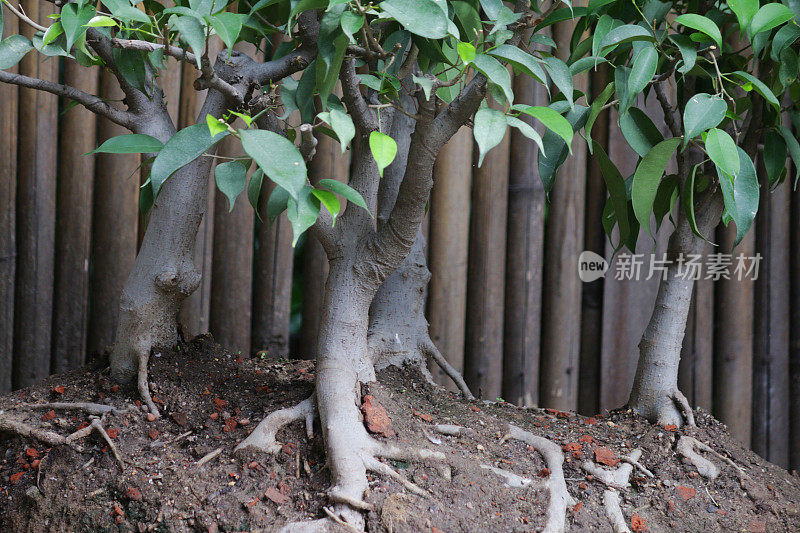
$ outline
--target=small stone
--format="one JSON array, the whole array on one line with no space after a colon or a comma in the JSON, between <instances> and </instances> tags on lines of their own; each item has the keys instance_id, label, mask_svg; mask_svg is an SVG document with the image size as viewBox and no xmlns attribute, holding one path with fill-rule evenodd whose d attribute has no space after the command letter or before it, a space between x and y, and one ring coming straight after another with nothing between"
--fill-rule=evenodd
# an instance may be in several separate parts
<instances>
[{"instance_id":1,"label":"small stone","mask_svg":"<svg viewBox=\"0 0 800 533\"><path fill-rule=\"evenodd\" d=\"M152 422L156 420L156 418L154 414L152 413L147 413L146 417L147 421Z\"/></svg>"}]
</instances>

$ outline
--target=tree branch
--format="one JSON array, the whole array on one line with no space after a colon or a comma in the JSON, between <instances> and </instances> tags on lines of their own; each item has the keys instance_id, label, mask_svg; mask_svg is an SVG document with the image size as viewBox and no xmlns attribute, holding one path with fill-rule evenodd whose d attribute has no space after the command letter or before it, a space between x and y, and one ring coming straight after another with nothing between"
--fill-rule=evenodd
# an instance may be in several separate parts
<instances>
[{"instance_id":1,"label":"tree branch","mask_svg":"<svg viewBox=\"0 0 800 533\"><path fill-rule=\"evenodd\" d=\"M374 114L368 107L360 89L360 81L355 71L355 61L352 59L346 59L343 64L340 74L340 79L342 86L343 98L348 110L351 114L357 127L363 132L369 132L378 130L378 124Z\"/></svg>"},{"instance_id":2,"label":"tree branch","mask_svg":"<svg viewBox=\"0 0 800 533\"><path fill-rule=\"evenodd\" d=\"M0 71L0 82L12 84L32 89L44 91L76 101L92 112L105 117L113 122L129 129L133 129L134 117L132 113L118 109L96 96L84 92L70 86L30 77L5 71Z\"/></svg>"},{"instance_id":3,"label":"tree branch","mask_svg":"<svg viewBox=\"0 0 800 533\"><path fill-rule=\"evenodd\" d=\"M302 44L296 49L283 57L262 63L257 63L252 66L248 74L253 81L265 86L306 68L317 55L317 42L319 31L319 25L316 10L312 10L302 13L298 18L298 27L297 34Z\"/></svg>"},{"instance_id":4,"label":"tree branch","mask_svg":"<svg viewBox=\"0 0 800 533\"><path fill-rule=\"evenodd\" d=\"M667 96L663 89L662 83L666 83L664 81L653 84L656 94L656 96L661 106L667 126L674 137L678 137L682 136L682 133L680 125L680 117L671 105Z\"/></svg>"}]
</instances>

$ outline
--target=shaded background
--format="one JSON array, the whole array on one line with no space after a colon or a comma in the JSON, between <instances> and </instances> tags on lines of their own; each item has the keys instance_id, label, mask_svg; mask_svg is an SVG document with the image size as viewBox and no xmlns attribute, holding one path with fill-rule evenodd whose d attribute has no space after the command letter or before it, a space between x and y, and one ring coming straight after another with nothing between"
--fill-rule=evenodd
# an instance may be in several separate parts
<instances>
[{"instance_id":1,"label":"shaded background","mask_svg":"<svg viewBox=\"0 0 800 533\"><path fill-rule=\"evenodd\" d=\"M562 168L548 205L537 175L534 144L513 132L476 169L471 131L463 128L438 157L428 233L428 260L433 273L428 296L428 316L434 341L483 398L593 413L625 404L639 353L636 346L652 310L658 280L618 281L613 276L583 285L577 275L577 256L585 249L612 258L612 248L601 228L606 193L598 167L588 156L584 142L574 142L574 154ZM132 265L146 222L138 214L138 187L143 178L138 155L81 155L125 130L48 94L0 84L0 393L28 385L52 373L72 369L112 343L119 293ZM800 194L783 185L772 193L766 191L753 229L736 252L763 255L758 281L700 281L696 285L681 362L680 385L693 405L701 406L728 424L734 435L762 455L784 467L800 466ZM229 214L227 200L211 188L207 215L198 234L195 260L203 275L202 286L188 299L180 315L187 336L209 331L226 347L246 354L264 350L270 357L312 357L327 262L317 242L305 240L293 251L288 222L282 218L271 226L260 223L243 195ZM30 53L17 68L25 74L64 82L113 100L121 97L113 77L66 62ZM161 80L171 114L180 128L193 123L204 96L191 88L197 72L172 61ZM626 177L634 172L638 160L618 131L613 113L603 112L592 131ZM347 177L349 162L339 155L339 145L323 136L311 167L313 179ZM547 96L527 79L517 79L514 88L519 102L541 105ZM666 222L655 240L640 234L639 253L662 252L672 226ZM597 94L607 85L605 71L586 74L575 88ZM30 0L22 4L34 19L44 19L51 4ZM716 239L720 252L730 251L734 232L720 228ZM552 30L555 41L568 42L573 27L563 23ZM648 100L639 105L662 127L661 109ZM15 17L5 19L5 35L18 31ZM221 154L235 155L235 145L222 143Z\"/></svg>"}]
</instances>

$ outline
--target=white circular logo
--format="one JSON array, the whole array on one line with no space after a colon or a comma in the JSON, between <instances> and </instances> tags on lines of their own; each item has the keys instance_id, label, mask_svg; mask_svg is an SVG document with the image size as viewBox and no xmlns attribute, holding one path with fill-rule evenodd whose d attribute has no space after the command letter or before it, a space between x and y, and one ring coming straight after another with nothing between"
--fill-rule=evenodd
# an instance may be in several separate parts
<instances>
[{"instance_id":1,"label":"white circular logo","mask_svg":"<svg viewBox=\"0 0 800 533\"><path fill-rule=\"evenodd\" d=\"M607 261L603 257L592 251L583 251L578 258L578 274L581 281L586 283L591 282L603 277L608 270L609 266Z\"/></svg>"}]
</instances>

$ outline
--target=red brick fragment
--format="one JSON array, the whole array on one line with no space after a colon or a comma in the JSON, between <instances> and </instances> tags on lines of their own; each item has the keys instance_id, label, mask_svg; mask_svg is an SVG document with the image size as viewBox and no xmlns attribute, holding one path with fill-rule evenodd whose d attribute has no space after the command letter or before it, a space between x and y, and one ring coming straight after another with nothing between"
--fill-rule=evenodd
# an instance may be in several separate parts
<instances>
[{"instance_id":1,"label":"red brick fragment","mask_svg":"<svg viewBox=\"0 0 800 533\"><path fill-rule=\"evenodd\" d=\"M639 533L646 532L648 528L647 521L641 517L637 514L633 514L631 518L631 530L635 533Z\"/></svg>"},{"instance_id":2,"label":"red brick fragment","mask_svg":"<svg viewBox=\"0 0 800 533\"><path fill-rule=\"evenodd\" d=\"M695 497L696 493L696 489L691 487L683 486L676 486L676 490L681 497L682 497L685 502Z\"/></svg>"},{"instance_id":3,"label":"red brick fragment","mask_svg":"<svg viewBox=\"0 0 800 533\"><path fill-rule=\"evenodd\" d=\"M363 400L362 409L367 427L370 432L388 437L392 437L396 434L393 429L392 423L384 407L371 395L366 395Z\"/></svg>"},{"instance_id":4,"label":"red brick fragment","mask_svg":"<svg viewBox=\"0 0 800 533\"><path fill-rule=\"evenodd\" d=\"M129 499L136 501L139 501L143 498L142 494L139 489L135 488L136 487L132 487L130 488L129 488L126 494Z\"/></svg>"},{"instance_id":5,"label":"red brick fragment","mask_svg":"<svg viewBox=\"0 0 800 533\"><path fill-rule=\"evenodd\" d=\"M274 487L270 487L265 493L264 496L273 502L278 505L282 505L290 501L290 497L284 494Z\"/></svg>"},{"instance_id":6,"label":"red brick fragment","mask_svg":"<svg viewBox=\"0 0 800 533\"><path fill-rule=\"evenodd\" d=\"M619 460L614 452L610 448L606 447L598 447L594 449L595 461L601 464L603 464L611 467L615 467L619 462Z\"/></svg>"}]
</instances>

